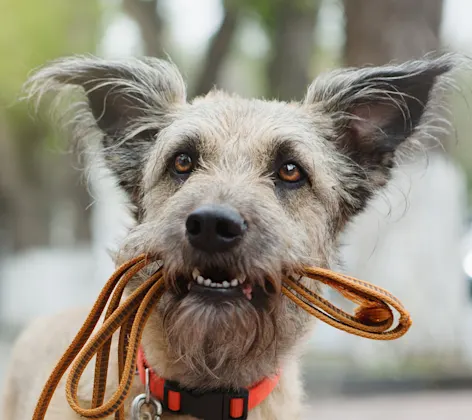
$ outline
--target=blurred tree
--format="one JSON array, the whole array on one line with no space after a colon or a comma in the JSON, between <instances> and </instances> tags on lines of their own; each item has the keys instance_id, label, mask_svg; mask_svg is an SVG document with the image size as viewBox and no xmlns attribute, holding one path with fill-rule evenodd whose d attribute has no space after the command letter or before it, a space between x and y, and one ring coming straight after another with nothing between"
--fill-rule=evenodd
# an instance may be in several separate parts
<instances>
[{"instance_id":1,"label":"blurred tree","mask_svg":"<svg viewBox=\"0 0 472 420\"><path fill-rule=\"evenodd\" d=\"M440 47L440 27L442 16L442 8L443 0L382 0L344 0L346 23L345 65L350 66L357 66L369 64L377 65L384 64L394 59L400 61L419 57Z\"/></svg>"},{"instance_id":2,"label":"blurred tree","mask_svg":"<svg viewBox=\"0 0 472 420\"><path fill-rule=\"evenodd\" d=\"M224 16L218 29L211 39L201 68L199 77L195 85L194 94L196 96L205 94L213 88L218 78L219 72L230 50L231 44L236 31L241 13L241 5L235 0L223 2L224 10Z\"/></svg>"},{"instance_id":3,"label":"blurred tree","mask_svg":"<svg viewBox=\"0 0 472 420\"><path fill-rule=\"evenodd\" d=\"M220 26L210 40L196 79L190 81L190 97L206 94L218 81L219 74L230 52L233 41L241 20L256 16L268 35L272 47L266 70L267 80L267 95L286 100L302 97L310 79L310 66L314 49L314 32L320 0L221 0L224 12ZM161 56L163 49L163 22L159 14L159 0L123 0L124 11L139 25L145 53L154 56Z\"/></svg>"},{"instance_id":4,"label":"blurred tree","mask_svg":"<svg viewBox=\"0 0 472 420\"><path fill-rule=\"evenodd\" d=\"M310 65L315 48L314 33L320 2L319 0L279 0L273 3L266 0L261 1L263 7L261 11L265 17L266 26L271 42L271 52L267 66L268 88L267 95L281 100L302 99L306 89L312 78L310 71Z\"/></svg>"},{"instance_id":5,"label":"blurred tree","mask_svg":"<svg viewBox=\"0 0 472 420\"><path fill-rule=\"evenodd\" d=\"M440 28L442 17L443 0L386 0L382 1L372 0L344 0L346 21L345 66L378 65L385 64L393 60L402 61L414 58L418 58L427 53L438 50L440 46ZM448 138L441 138L441 142L446 149L448 145ZM442 149L436 147L437 152Z\"/></svg>"},{"instance_id":6,"label":"blurred tree","mask_svg":"<svg viewBox=\"0 0 472 420\"><path fill-rule=\"evenodd\" d=\"M57 140L47 123L32 120L28 106L23 103L15 103L29 71L51 59L68 54L94 51L98 35L100 12L98 1L76 2L60 0L45 0L41 2L4 0L1 6L0 18L1 28L0 49L3 59L0 68L0 177L1 217L4 221L4 234L1 239L15 249L56 243L65 245L88 239L90 235L88 219L90 215L85 210L90 200L84 186L79 179L79 172L70 171L72 155L57 151L66 149L66 142ZM56 149L53 154L50 149Z\"/></svg>"},{"instance_id":7,"label":"blurred tree","mask_svg":"<svg viewBox=\"0 0 472 420\"><path fill-rule=\"evenodd\" d=\"M123 0L123 9L138 25L141 33L141 37L143 42L145 55L157 57L161 56L163 52L162 38L163 28L163 23L158 11L158 0Z\"/></svg>"},{"instance_id":8,"label":"blurred tree","mask_svg":"<svg viewBox=\"0 0 472 420\"><path fill-rule=\"evenodd\" d=\"M236 30L241 8L237 0L227 0L223 2L224 14L222 21L219 28L210 40L205 56L202 60L202 64L197 80L190 80L191 85L190 88L191 96L195 96L206 94L213 86L217 81L219 72L228 54ZM164 44L164 23L159 11L159 0L123 0L123 9L139 26L145 54L149 56L161 57L163 53L167 48Z\"/></svg>"},{"instance_id":9,"label":"blurred tree","mask_svg":"<svg viewBox=\"0 0 472 420\"><path fill-rule=\"evenodd\" d=\"M315 49L314 35L319 7L322 0L239 0L232 3L226 0L226 17L230 16L231 6L233 10L232 14L240 20L249 18L260 23L269 40L270 50L266 62L264 79L261 83L266 85L265 92L266 96L283 100L300 99L304 94L308 84L312 79L310 69ZM208 59L212 56L208 55Z\"/></svg>"}]
</instances>

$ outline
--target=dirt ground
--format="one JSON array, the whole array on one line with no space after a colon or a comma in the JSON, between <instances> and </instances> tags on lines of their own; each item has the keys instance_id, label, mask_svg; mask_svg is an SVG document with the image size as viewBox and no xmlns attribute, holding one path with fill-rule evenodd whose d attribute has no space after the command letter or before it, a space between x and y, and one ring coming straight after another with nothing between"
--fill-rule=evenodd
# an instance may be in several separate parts
<instances>
[{"instance_id":1,"label":"dirt ground","mask_svg":"<svg viewBox=\"0 0 472 420\"><path fill-rule=\"evenodd\" d=\"M468 391L413 393L374 397L356 397L342 398L338 397L314 401L306 412L304 420L472 420L472 390Z\"/></svg>"}]
</instances>

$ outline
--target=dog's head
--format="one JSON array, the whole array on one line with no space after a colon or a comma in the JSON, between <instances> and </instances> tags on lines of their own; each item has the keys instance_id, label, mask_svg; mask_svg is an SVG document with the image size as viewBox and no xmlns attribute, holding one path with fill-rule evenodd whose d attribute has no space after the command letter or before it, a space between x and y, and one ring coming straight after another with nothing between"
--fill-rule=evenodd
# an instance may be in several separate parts
<instances>
[{"instance_id":1,"label":"dog's head","mask_svg":"<svg viewBox=\"0 0 472 420\"><path fill-rule=\"evenodd\" d=\"M299 272L303 264L328 267L335 256L337 237L348 221L362 209L377 190L388 181L398 147L427 124L425 117L436 92L435 86L452 67L451 58L447 57L410 62L402 65L335 71L320 77L310 86L303 101L290 103L245 99L216 91L187 103L185 85L177 69L168 62L155 59L112 61L90 58L75 58L59 61L39 71L31 80L32 92L39 93L69 85L79 86L86 92L86 100L77 115L77 133L83 138L99 132L102 159L113 173L133 205L136 224L127 237L121 253L125 259L145 252L163 260L169 289L161 301L143 341L147 354L159 347L160 368L189 386L247 385L279 368L282 359L306 331L309 323L306 315L280 294L282 277Z\"/></svg>"}]
</instances>

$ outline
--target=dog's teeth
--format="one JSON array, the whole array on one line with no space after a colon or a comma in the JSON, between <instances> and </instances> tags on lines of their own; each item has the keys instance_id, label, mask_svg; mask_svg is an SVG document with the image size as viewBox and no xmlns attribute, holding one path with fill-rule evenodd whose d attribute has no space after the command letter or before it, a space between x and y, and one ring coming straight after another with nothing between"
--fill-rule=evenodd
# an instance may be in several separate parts
<instances>
[{"instance_id":1,"label":"dog's teeth","mask_svg":"<svg viewBox=\"0 0 472 420\"><path fill-rule=\"evenodd\" d=\"M230 287L230 283L227 281L223 281L222 285L224 288L228 288Z\"/></svg>"},{"instance_id":2,"label":"dog's teeth","mask_svg":"<svg viewBox=\"0 0 472 420\"><path fill-rule=\"evenodd\" d=\"M237 279L233 279L230 284L233 288L234 287L238 286L239 283Z\"/></svg>"},{"instance_id":3,"label":"dog's teeth","mask_svg":"<svg viewBox=\"0 0 472 420\"><path fill-rule=\"evenodd\" d=\"M215 288L217 287L217 283L210 282L210 287Z\"/></svg>"},{"instance_id":4,"label":"dog's teeth","mask_svg":"<svg viewBox=\"0 0 472 420\"><path fill-rule=\"evenodd\" d=\"M244 282L246 279L246 275L242 274L238 277L237 278L237 279L240 284L244 283Z\"/></svg>"},{"instance_id":5,"label":"dog's teeth","mask_svg":"<svg viewBox=\"0 0 472 420\"><path fill-rule=\"evenodd\" d=\"M197 280L200 275L200 273L198 269L196 268L195 268L192 273L193 279L196 280Z\"/></svg>"},{"instance_id":6,"label":"dog's teeth","mask_svg":"<svg viewBox=\"0 0 472 420\"><path fill-rule=\"evenodd\" d=\"M204 279L203 277L199 275L196 280L197 280L197 283L201 285L204 284Z\"/></svg>"},{"instance_id":7,"label":"dog's teeth","mask_svg":"<svg viewBox=\"0 0 472 420\"><path fill-rule=\"evenodd\" d=\"M223 288L223 285L220 283L216 283L216 287L219 288Z\"/></svg>"},{"instance_id":8,"label":"dog's teeth","mask_svg":"<svg viewBox=\"0 0 472 420\"><path fill-rule=\"evenodd\" d=\"M204 285L208 287L208 285L209 287L212 283L210 279L205 279L203 283Z\"/></svg>"}]
</instances>

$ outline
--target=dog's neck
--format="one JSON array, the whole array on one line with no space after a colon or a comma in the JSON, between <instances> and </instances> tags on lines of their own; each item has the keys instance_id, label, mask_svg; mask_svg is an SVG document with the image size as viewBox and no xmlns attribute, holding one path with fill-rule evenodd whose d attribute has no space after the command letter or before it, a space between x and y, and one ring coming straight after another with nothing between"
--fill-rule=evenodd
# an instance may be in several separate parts
<instances>
[{"instance_id":1,"label":"dog's neck","mask_svg":"<svg viewBox=\"0 0 472 420\"><path fill-rule=\"evenodd\" d=\"M250 360L230 360L222 361L225 367L221 369L224 375L218 375L209 369L200 369L199 367L190 365L186 360L176 358L165 342L164 337L159 336L155 333L145 332L142 343L149 365L160 377L177 382L184 388L195 389L204 391L209 389L232 388L247 388L265 378L277 374L280 367L280 362L276 356L273 348L267 350L263 357Z\"/></svg>"},{"instance_id":2,"label":"dog's neck","mask_svg":"<svg viewBox=\"0 0 472 420\"><path fill-rule=\"evenodd\" d=\"M155 311L146 325L141 343L149 365L160 377L177 382L184 388L193 389L204 391L211 389L232 388L247 388L264 378L274 376L284 368L283 364L284 356L293 352L293 349L304 335L302 330L297 332L297 337L292 339L290 343L281 343L276 340L263 352L255 354L250 357L242 357L238 359L219 360L220 365L213 369L193 365L191 359L176 357L174 351L169 346L161 326L162 322L159 316Z\"/></svg>"}]
</instances>

